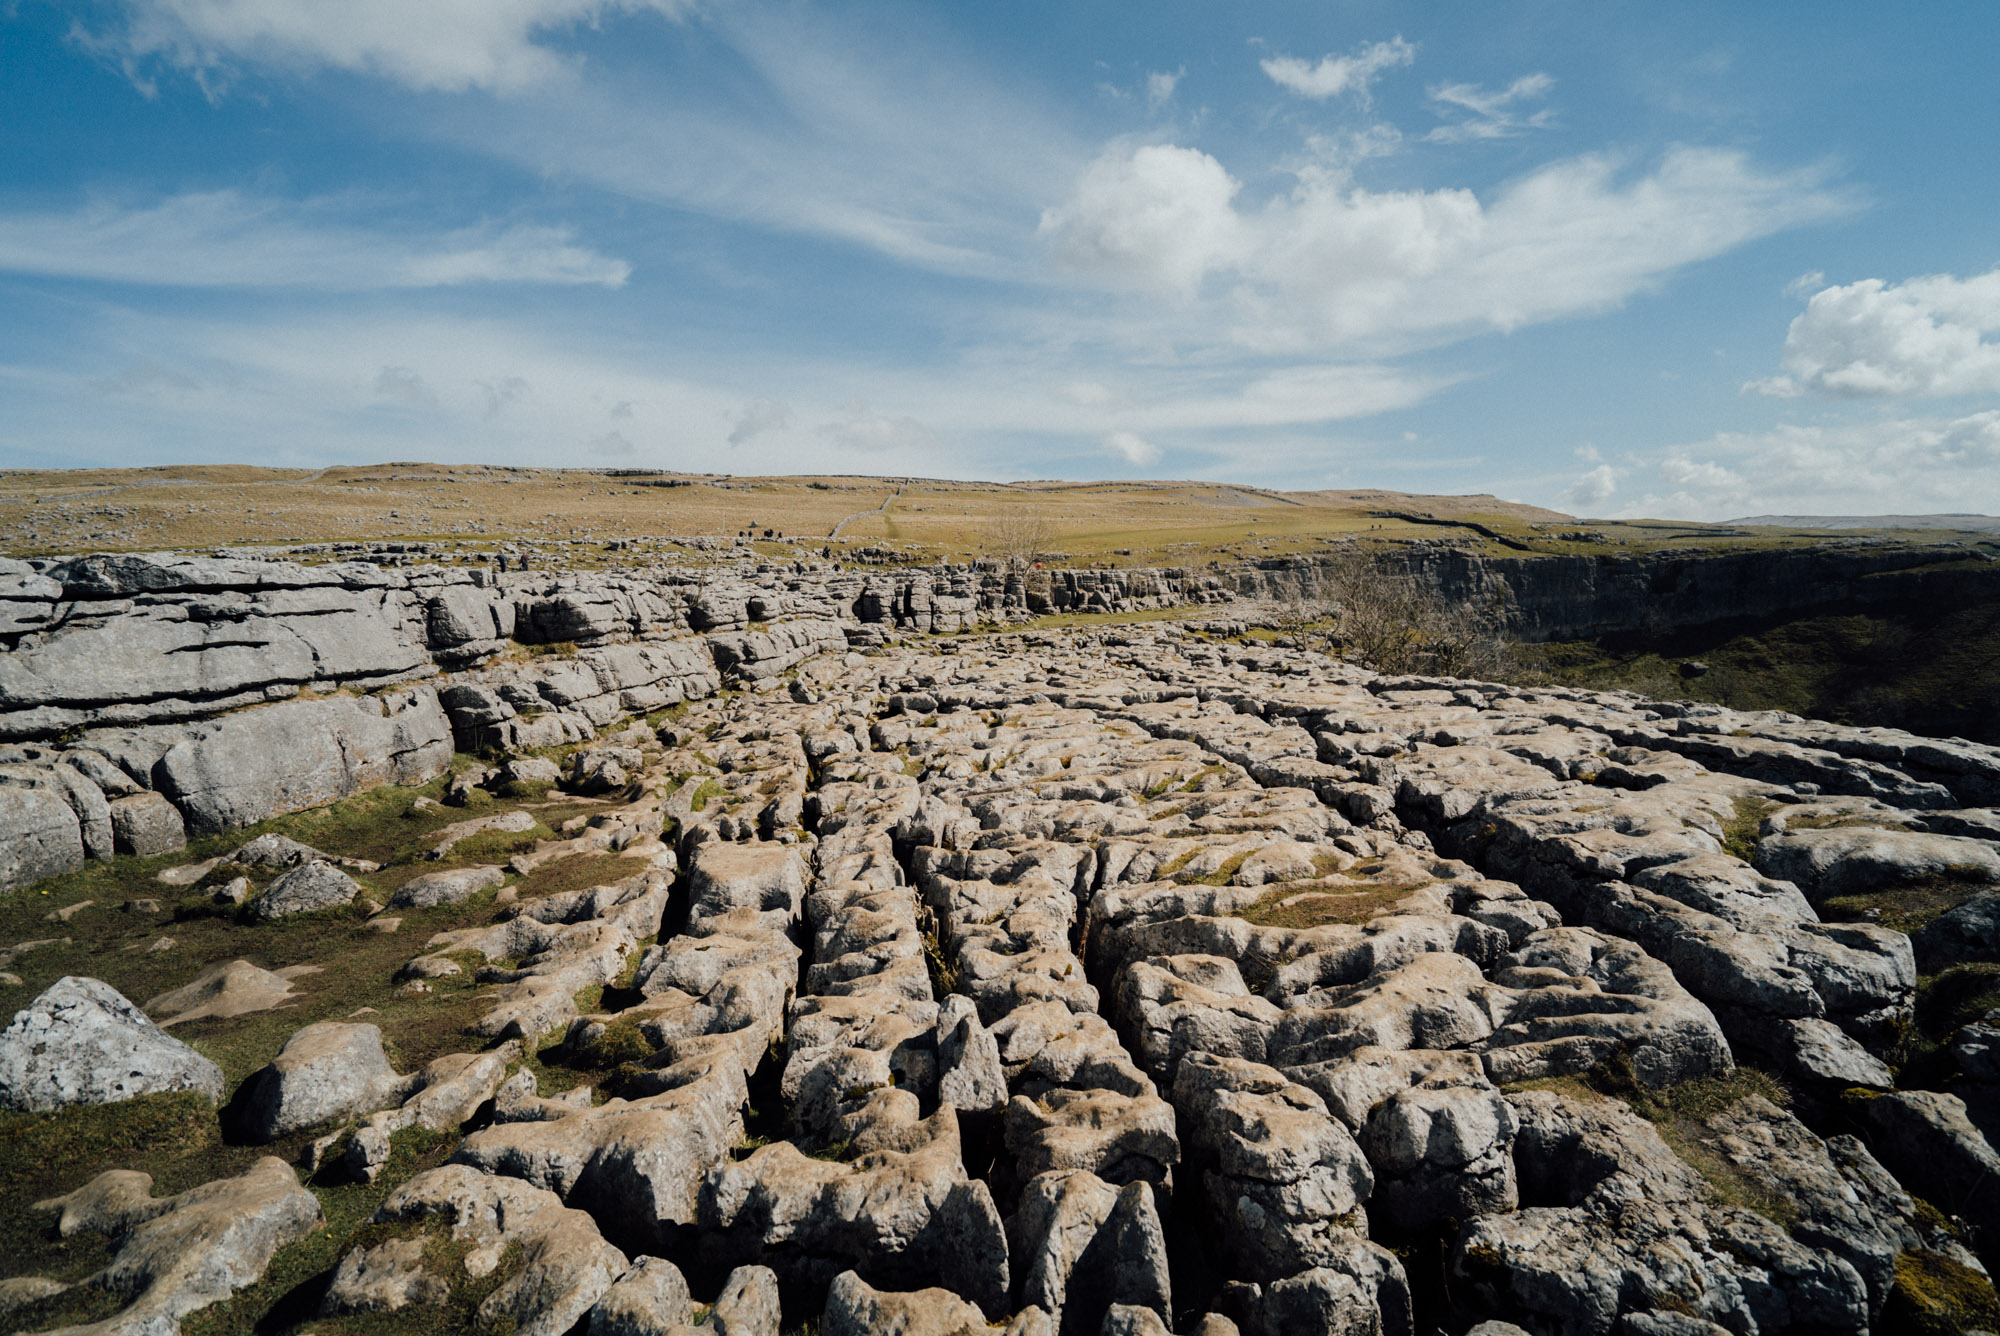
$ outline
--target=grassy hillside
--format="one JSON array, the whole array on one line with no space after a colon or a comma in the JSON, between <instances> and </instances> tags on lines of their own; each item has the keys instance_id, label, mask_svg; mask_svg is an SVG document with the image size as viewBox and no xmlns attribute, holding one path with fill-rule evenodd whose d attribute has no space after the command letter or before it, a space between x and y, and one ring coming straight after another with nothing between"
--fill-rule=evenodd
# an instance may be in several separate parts
<instances>
[{"instance_id":1,"label":"grassy hillside","mask_svg":"<svg viewBox=\"0 0 2000 1336\"><path fill-rule=\"evenodd\" d=\"M997 551L1008 523L1032 516L1047 531L1047 548L1078 564L1187 565L1314 552L1333 539L1441 539L1498 555L1753 548L1824 539L1821 531L1650 521L1577 521L1556 512L1485 496L1424 496L1371 490L1284 492L1222 483L1178 481L996 483L885 477L741 477L394 463L310 471L196 466L117 470L0 471L0 554L20 556L74 552L382 540L431 542L447 551L478 552L524 541L580 564L603 556L606 539L641 539L641 549L686 556L676 540L755 533L759 553L776 558L889 544L910 560L965 559ZM1930 542L1945 536L1932 529L1905 535Z\"/></svg>"}]
</instances>

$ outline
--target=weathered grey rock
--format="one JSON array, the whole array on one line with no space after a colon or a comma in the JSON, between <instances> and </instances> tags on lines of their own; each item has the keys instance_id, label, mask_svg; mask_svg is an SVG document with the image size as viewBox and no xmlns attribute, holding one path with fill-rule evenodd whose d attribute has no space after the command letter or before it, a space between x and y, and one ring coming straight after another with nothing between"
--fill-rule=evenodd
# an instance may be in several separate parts
<instances>
[{"instance_id":1,"label":"weathered grey rock","mask_svg":"<svg viewBox=\"0 0 2000 1336\"><path fill-rule=\"evenodd\" d=\"M975 1306L947 1290L936 1288L900 1292L877 1290L847 1270L832 1282L820 1328L821 1336L985 1336L990 1330L985 1315Z\"/></svg>"},{"instance_id":2,"label":"weathered grey rock","mask_svg":"<svg viewBox=\"0 0 2000 1336\"><path fill-rule=\"evenodd\" d=\"M339 869L327 862L313 861L283 874L250 904L249 912L255 919L266 920L340 907L351 903L361 890L360 885Z\"/></svg>"},{"instance_id":3,"label":"weathered grey rock","mask_svg":"<svg viewBox=\"0 0 2000 1336\"><path fill-rule=\"evenodd\" d=\"M141 1095L184 1090L198 1092L218 1103L223 1095L223 1076L216 1064L159 1029L145 1014L106 983L70 975L57 981L15 1016L0 1038L0 1107L29 1111L47 1111L75 1105L113 1103Z\"/></svg>"},{"instance_id":4,"label":"weathered grey rock","mask_svg":"<svg viewBox=\"0 0 2000 1336\"><path fill-rule=\"evenodd\" d=\"M996 1314L1004 1310L1010 1275L1004 1231L985 1183L965 1180L955 1112L946 1106L928 1119L917 1119L918 1100L906 1091L887 1089L873 1093L856 1121L858 1159L836 1163L810 1158L789 1142L764 1146L742 1161L721 1164L707 1175L698 1200L704 1254L715 1261L771 1261L802 1280L828 1280L847 1268L864 1269L892 1284L921 1278L938 1280Z\"/></svg>"},{"instance_id":5,"label":"weathered grey rock","mask_svg":"<svg viewBox=\"0 0 2000 1336\"><path fill-rule=\"evenodd\" d=\"M400 886L391 897L386 907L390 909L419 908L461 903L480 891L501 885L505 879L505 871L497 866L475 866L421 874Z\"/></svg>"},{"instance_id":6,"label":"weathered grey rock","mask_svg":"<svg viewBox=\"0 0 2000 1336\"><path fill-rule=\"evenodd\" d=\"M1268 1284L1231 1286L1242 1336L1292 1336L1307 1331L1335 1336L1414 1336L1408 1279L1393 1253L1364 1239L1348 1241L1341 1255L1327 1259L1329 1263Z\"/></svg>"},{"instance_id":7,"label":"weathered grey rock","mask_svg":"<svg viewBox=\"0 0 2000 1336\"><path fill-rule=\"evenodd\" d=\"M1813 901L1942 876L1954 876L1972 882L2000 883L2000 851L1985 840L1865 826L1845 826L1772 835L1758 842L1755 859L1758 870L1798 885Z\"/></svg>"},{"instance_id":8,"label":"weathered grey rock","mask_svg":"<svg viewBox=\"0 0 2000 1336\"><path fill-rule=\"evenodd\" d=\"M1868 1285L1871 1321L1877 1322L1895 1279L1896 1260L1906 1249L1919 1248L1950 1255L1961 1264L1977 1270L1978 1262L1955 1240L1920 1221L1915 1203L1854 1136L1835 1136L1823 1142L1788 1112L1755 1095L1701 1119L1702 1151L1725 1162L1753 1192L1776 1205L1796 1239L1831 1251L1851 1264Z\"/></svg>"},{"instance_id":9,"label":"weathered grey rock","mask_svg":"<svg viewBox=\"0 0 2000 1336\"><path fill-rule=\"evenodd\" d=\"M776 1274L767 1267L743 1266L732 1270L707 1320L697 1328L689 1329L700 1336L779 1336L781 1325L780 1296ZM673 1336L690 1336L686 1331Z\"/></svg>"},{"instance_id":10,"label":"weathered grey rock","mask_svg":"<svg viewBox=\"0 0 2000 1336\"><path fill-rule=\"evenodd\" d=\"M702 933L706 923L738 908L781 914L786 923L797 919L805 890L804 868L796 848L781 844L736 844L712 842L698 848L690 869L690 933Z\"/></svg>"},{"instance_id":11,"label":"weathered grey rock","mask_svg":"<svg viewBox=\"0 0 2000 1336\"><path fill-rule=\"evenodd\" d=\"M1982 1232L2000 1227L2000 1202L1981 1185L2000 1176L2000 1156L1968 1116L1964 1100L1955 1095L1928 1091L1899 1091L1855 1097L1848 1105L1868 1126L1868 1143L1875 1156L1904 1187L1949 1214L1962 1215Z\"/></svg>"},{"instance_id":12,"label":"weathered grey rock","mask_svg":"<svg viewBox=\"0 0 2000 1336\"><path fill-rule=\"evenodd\" d=\"M686 1280L673 1264L658 1257L642 1256L599 1298L589 1313L588 1336L664 1336L675 1328L691 1323L692 1303Z\"/></svg>"},{"instance_id":13,"label":"weathered grey rock","mask_svg":"<svg viewBox=\"0 0 2000 1336\"><path fill-rule=\"evenodd\" d=\"M1509 1096L1521 1124L1514 1147L1522 1210L1476 1217L1461 1229L1450 1265L1456 1281L1475 1297L1478 1308L1535 1327L1553 1326L1581 1333L1611 1333L1626 1315L1666 1309L1741 1330L1796 1326L1858 1331L1867 1324L1870 1300L1867 1284L1846 1259L1807 1247L1764 1216L1741 1208L1709 1205L1703 1178L1671 1151L1652 1127L1613 1100L1587 1105L1544 1090Z\"/></svg>"},{"instance_id":14,"label":"weathered grey rock","mask_svg":"<svg viewBox=\"0 0 2000 1336\"><path fill-rule=\"evenodd\" d=\"M268 1141L341 1117L370 1112L394 1101L407 1083L392 1070L384 1053L380 1028L366 1023L322 1022L304 1027L292 1035L274 1061L248 1078L238 1097L242 1130L255 1139Z\"/></svg>"},{"instance_id":15,"label":"weathered grey rock","mask_svg":"<svg viewBox=\"0 0 2000 1336\"><path fill-rule=\"evenodd\" d=\"M941 1101L966 1114L995 1111L1007 1103L1008 1089L997 1043L980 1021L972 999L956 993L947 996L939 1007L936 1035L938 1059L938 1094Z\"/></svg>"},{"instance_id":16,"label":"weathered grey rock","mask_svg":"<svg viewBox=\"0 0 2000 1336\"><path fill-rule=\"evenodd\" d=\"M239 959L213 967L189 983L148 1000L144 1008L163 1028L190 1021L212 1017L223 1018L253 1013L283 1005L295 996L292 980L302 974L316 972L314 967L298 967L282 972L268 971Z\"/></svg>"},{"instance_id":17,"label":"weathered grey rock","mask_svg":"<svg viewBox=\"0 0 2000 1336\"><path fill-rule=\"evenodd\" d=\"M422 687L375 696L288 702L182 728L155 767L156 788L180 807L190 832L207 833L249 825L275 815L324 804L390 782L426 782L447 768L452 752L451 729L433 691Z\"/></svg>"},{"instance_id":18,"label":"weathered grey rock","mask_svg":"<svg viewBox=\"0 0 2000 1336\"><path fill-rule=\"evenodd\" d=\"M502 767L501 775L504 780L519 783L555 783L561 778L561 770L555 761L542 757L518 756L509 758Z\"/></svg>"},{"instance_id":19,"label":"weathered grey rock","mask_svg":"<svg viewBox=\"0 0 2000 1336\"><path fill-rule=\"evenodd\" d=\"M1221 1247L1239 1277L1270 1282L1346 1255L1348 1243L1367 1229L1360 1206L1374 1187L1375 1176L1361 1150L1316 1094L1264 1065L1195 1052L1181 1062L1173 1093L1192 1159L1203 1166L1203 1184Z\"/></svg>"},{"instance_id":20,"label":"weathered grey rock","mask_svg":"<svg viewBox=\"0 0 2000 1336\"><path fill-rule=\"evenodd\" d=\"M144 792L110 800L108 807L117 852L139 856L150 856L179 850L186 847L185 825L177 808L161 794Z\"/></svg>"},{"instance_id":21,"label":"weathered grey rock","mask_svg":"<svg viewBox=\"0 0 2000 1336\"><path fill-rule=\"evenodd\" d=\"M49 789L0 784L0 890L13 890L82 865L86 859L82 831L77 815L65 798Z\"/></svg>"},{"instance_id":22,"label":"weathered grey rock","mask_svg":"<svg viewBox=\"0 0 2000 1336\"><path fill-rule=\"evenodd\" d=\"M1519 1123L1510 1105L1497 1091L1462 1088L1412 1089L1396 1094L1374 1110L1362 1139L1376 1175L1373 1203L1397 1228L1415 1231L1445 1220L1462 1220L1479 1213L1511 1211L1519 1203L1511 1147Z\"/></svg>"},{"instance_id":23,"label":"weathered grey rock","mask_svg":"<svg viewBox=\"0 0 2000 1336\"><path fill-rule=\"evenodd\" d=\"M603 1240L589 1215L564 1207L555 1195L513 1179L488 1176L462 1165L448 1165L420 1174L390 1194L370 1219L373 1225L401 1228L388 1239L352 1250L340 1261L322 1302L323 1315L395 1311L406 1307L438 1305L469 1279L491 1274L512 1249L518 1248L517 1270L481 1303L475 1316L482 1325L510 1319L523 1336L561 1336L582 1320L628 1268L626 1256ZM423 1240L432 1233L472 1245L454 1275L431 1272Z\"/></svg>"},{"instance_id":24,"label":"weathered grey rock","mask_svg":"<svg viewBox=\"0 0 2000 1336\"><path fill-rule=\"evenodd\" d=\"M1164 1232L1151 1184L1134 1181L1118 1191L1109 1209L1071 1265L1058 1306L1049 1308L1064 1335L1101 1331L1113 1305L1130 1305L1166 1314L1172 1312L1171 1285Z\"/></svg>"},{"instance_id":25,"label":"weathered grey rock","mask_svg":"<svg viewBox=\"0 0 2000 1336\"><path fill-rule=\"evenodd\" d=\"M271 833L249 840L231 853L227 860L244 866L271 869L294 869L315 861L335 862L334 858L315 848L283 835Z\"/></svg>"},{"instance_id":26,"label":"weathered grey rock","mask_svg":"<svg viewBox=\"0 0 2000 1336\"><path fill-rule=\"evenodd\" d=\"M1918 965L1928 974L1956 964L2000 961L2000 891L1988 890L1976 894L1919 929L1910 937Z\"/></svg>"},{"instance_id":27,"label":"weathered grey rock","mask_svg":"<svg viewBox=\"0 0 2000 1336\"><path fill-rule=\"evenodd\" d=\"M519 1056L519 1045L510 1041L486 1052L446 1054L431 1061L411 1077L400 1080L386 1098L402 1101L366 1117L343 1138L338 1132L316 1142L313 1151L330 1176L350 1181L375 1182L390 1161L395 1133L414 1126L441 1132L458 1131L499 1095L508 1063Z\"/></svg>"},{"instance_id":28,"label":"weathered grey rock","mask_svg":"<svg viewBox=\"0 0 2000 1336\"><path fill-rule=\"evenodd\" d=\"M95 1336L157 1336L178 1331L180 1318L227 1297L261 1278L275 1251L306 1236L322 1222L317 1198L300 1186L292 1169L281 1160L265 1156L240 1176L211 1182L167 1198L151 1197L152 1176L129 1170L108 1170L68 1195L39 1203L38 1209L60 1209L59 1232L66 1238L85 1230L114 1239L115 1253L109 1265L79 1283L128 1297L129 1303L114 1317L85 1329Z\"/></svg>"},{"instance_id":29,"label":"weathered grey rock","mask_svg":"<svg viewBox=\"0 0 2000 1336\"><path fill-rule=\"evenodd\" d=\"M1113 1305L1107 1312L1101 1331L1104 1336L1171 1336L1171 1330L1158 1312L1151 1308L1126 1305Z\"/></svg>"}]
</instances>

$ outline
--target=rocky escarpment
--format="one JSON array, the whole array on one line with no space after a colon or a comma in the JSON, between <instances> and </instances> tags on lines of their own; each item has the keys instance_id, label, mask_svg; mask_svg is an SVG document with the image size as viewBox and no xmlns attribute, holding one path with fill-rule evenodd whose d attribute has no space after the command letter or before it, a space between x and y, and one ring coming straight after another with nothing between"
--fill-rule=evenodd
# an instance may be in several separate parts
<instances>
[{"instance_id":1,"label":"rocky escarpment","mask_svg":"<svg viewBox=\"0 0 2000 1336\"><path fill-rule=\"evenodd\" d=\"M1225 570L843 570L831 563L553 573L341 562L322 565L166 554L88 556L65 561L0 561L0 889L19 886L95 858L173 850L190 835L232 829L392 782L421 782L442 773L453 752L561 745L587 739L608 722L736 687L766 688L817 654L878 645L899 630L947 633L1059 611L1119 611L1323 592L1329 559L1286 559ZM1375 558L1502 616L1530 640L1775 613L1844 600L1927 598L1991 581L1963 549L1836 545L1772 553L1487 559L1443 544L1413 544ZM1925 775L1951 765L1887 734L1875 746Z\"/></svg>"},{"instance_id":2,"label":"rocky escarpment","mask_svg":"<svg viewBox=\"0 0 2000 1336\"><path fill-rule=\"evenodd\" d=\"M629 728L570 749L557 773L594 798L577 818L488 874L405 882L411 905L470 896L581 854L603 857L589 883L527 894L413 947L398 976L413 995L470 971L480 983L458 1051L400 1072L367 1015L300 1027L230 1101L245 1137L306 1139L316 1185L401 1174L310 1290L323 1316L393 1312L529 1331L853 1331L1065 1333L1870 1332L1934 1329L1998 1303L1985 1276L2000 1225L1979 1186L2000 1164L1994 1017L1943 1036L1953 1061L1912 1061L1921 971L2000 965L2000 751L1608 693L1378 676L1313 654L1244 646L1171 627L969 640L800 659L785 689L700 698L656 730ZM65 1220L157 1212L165 1239L147 1274L187 1276L228 1231L171 1233L179 1214L237 1198L278 1247L309 1214L264 1169L168 1199L113 1171L48 1202ZM238 853L235 865L303 870L339 855L270 843ZM419 1126L447 1140L442 1164L398 1166L392 1138ZM244 1283L240 1268L170 1309L174 1316ZM503 789L542 757L520 757L484 781ZM433 832L437 848L474 834L471 821Z\"/></svg>"},{"instance_id":3,"label":"rocky escarpment","mask_svg":"<svg viewBox=\"0 0 2000 1336\"><path fill-rule=\"evenodd\" d=\"M1582 640L1635 631L1653 636L1720 623L1770 621L1828 608L1940 608L2000 597L2000 569L1989 552L1960 543L1926 545L1848 540L1762 550L1611 552L1576 555L1491 556L1445 540L1428 540L1384 549L1367 558L1387 572L1413 576L1451 600L1489 611L1508 634L1530 642ZM1240 598L1318 597L1331 591L1330 569L1353 558L1321 555L1253 560L1228 573L1228 585Z\"/></svg>"},{"instance_id":4,"label":"rocky escarpment","mask_svg":"<svg viewBox=\"0 0 2000 1336\"><path fill-rule=\"evenodd\" d=\"M181 847L188 835L236 828L392 782L423 782L443 772L454 750L509 749L580 741L611 720L710 695L724 687L765 686L810 657L902 631L944 632L1061 609L1117 610L1228 598L1217 579L1180 572L1054 571L1011 576L967 568L882 574L799 565L554 574L342 563L322 565L173 555L85 557L63 562L0 562L0 744L0 808L0 888L15 887L114 853L154 854Z\"/></svg>"}]
</instances>

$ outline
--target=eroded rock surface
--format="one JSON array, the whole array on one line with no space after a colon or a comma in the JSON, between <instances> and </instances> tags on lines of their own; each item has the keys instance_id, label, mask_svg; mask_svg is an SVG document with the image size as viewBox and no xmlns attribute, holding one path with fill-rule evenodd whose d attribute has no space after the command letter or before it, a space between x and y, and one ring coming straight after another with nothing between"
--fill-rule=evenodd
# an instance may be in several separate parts
<instances>
[{"instance_id":1,"label":"eroded rock surface","mask_svg":"<svg viewBox=\"0 0 2000 1336\"><path fill-rule=\"evenodd\" d=\"M1970 1187L2000 1171L1980 1124L2000 1102L2000 1020L1948 1036L1955 1094L1909 1088L1919 969L2000 964L1988 918L2000 868L2000 758L1982 749L1616 694L1375 675L1317 656L1159 627L887 647L835 658L840 610L710 585L656 606L643 589L602 584L502 602L458 585L429 599L424 634L473 647L521 633L586 642L581 654L486 665L437 688L461 744L571 748L459 774L456 802L560 786L570 805L539 832L529 807L453 820L393 904L466 913L404 966L404 987L475 982L464 1048L398 1075L367 1022L308 1025L238 1095L265 1138L321 1129L309 1156L322 1181L380 1180L408 1128L448 1139L447 1163L394 1186L364 1243L342 1252L326 1312L465 1307L532 1332L773 1332L816 1317L826 1332L1250 1332L1880 1332L1909 1309L1912 1267L1948 1267L1977 1291L1999 1222ZM543 834L500 867L444 868L465 838ZM369 874L273 844L275 884ZM580 856L593 884L521 895L536 872ZM647 623L706 638L700 659L636 638ZM1892 927L1917 896L1933 918L1912 937ZM654 732L618 720L678 702ZM537 1082L568 1067L589 1073L573 1089Z\"/></svg>"}]
</instances>

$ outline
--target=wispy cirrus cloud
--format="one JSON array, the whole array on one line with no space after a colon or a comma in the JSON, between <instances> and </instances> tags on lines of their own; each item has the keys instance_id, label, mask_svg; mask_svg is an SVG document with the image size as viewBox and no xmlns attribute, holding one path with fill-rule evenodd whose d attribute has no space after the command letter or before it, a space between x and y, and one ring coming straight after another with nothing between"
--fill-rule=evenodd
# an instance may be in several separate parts
<instances>
[{"instance_id":1,"label":"wispy cirrus cloud","mask_svg":"<svg viewBox=\"0 0 2000 1336\"><path fill-rule=\"evenodd\" d=\"M1534 73L1515 80L1504 89L1490 91L1477 84L1458 83L1434 85L1426 93L1440 114L1453 118L1424 136L1430 142L1448 143L1509 138L1531 129L1545 128L1554 120L1552 107L1525 113L1522 104L1545 98L1555 81L1545 73Z\"/></svg>"},{"instance_id":2,"label":"wispy cirrus cloud","mask_svg":"<svg viewBox=\"0 0 2000 1336\"><path fill-rule=\"evenodd\" d=\"M622 286L631 265L578 244L570 229L531 224L485 225L444 231L413 229L358 218L354 199L280 200L219 191L175 196L140 205L97 203L63 212L0 212L0 270L48 276L175 287L300 288L354 291L502 283Z\"/></svg>"},{"instance_id":3,"label":"wispy cirrus cloud","mask_svg":"<svg viewBox=\"0 0 2000 1336\"><path fill-rule=\"evenodd\" d=\"M160 65L196 77L213 97L243 66L258 65L305 73L329 69L384 78L418 91L460 92L472 89L519 94L576 67L577 60L539 39L562 30L643 12L678 18L690 9L690 0L347 0L124 0L115 19L101 28L78 27L75 34L87 47L118 60L143 91L153 92L152 71Z\"/></svg>"},{"instance_id":4,"label":"wispy cirrus cloud","mask_svg":"<svg viewBox=\"0 0 2000 1336\"><path fill-rule=\"evenodd\" d=\"M1412 65L1418 48L1398 35L1388 40L1363 45L1348 55L1327 54L1315 63L1294 56L1274 56L1260 61L1260 67L1270 79L1297 95L1319 101L1346 94L1364 107L1372 103L1372 83L1389 69Z\"/></svg>"}]
</instances>

